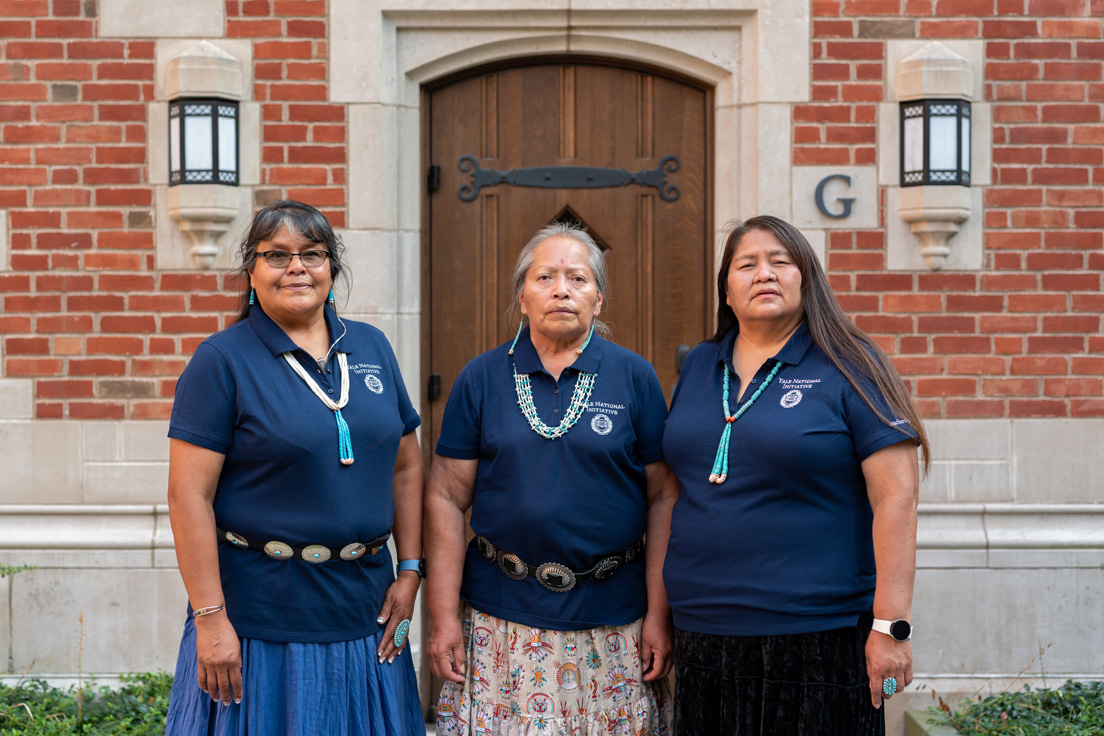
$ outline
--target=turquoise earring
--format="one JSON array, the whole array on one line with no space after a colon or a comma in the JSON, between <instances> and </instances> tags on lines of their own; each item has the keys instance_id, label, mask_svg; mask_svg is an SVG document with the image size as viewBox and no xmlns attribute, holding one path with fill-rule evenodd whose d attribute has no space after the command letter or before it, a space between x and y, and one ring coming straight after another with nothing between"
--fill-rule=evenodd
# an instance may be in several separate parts
<instances>
[{"instance_id":1,"label":"turquoise earring","mask_svg":"<svg viewBox=\"0 0 1104 736\"><path fill-rule=\"evenodd\" d=\"M329 289L328 302L332 308L336 311L335 297L332 289Z\"/></svg>"},{"instance_id":2,"label":"turquoise earring","mask_svg":"<svg viewBox=\"0 0 1104 736\"><path fill-rule=\"evenodd\" d=\"M251 306L255 304L255 290L251 288L249 296L248 303Z\"/></svg>"},{"instance_id":3,"label":"turquoise earring","mask_svg":"<svg viewBox=\"0 0 1104 736\"><path fill-rule=\"evenodd\" d=\"M519 327L514 339L508 352L509 355L513 355L518 340L524 327L524 321L520 319L519 323Z\"/></svg>"}]
</instances>

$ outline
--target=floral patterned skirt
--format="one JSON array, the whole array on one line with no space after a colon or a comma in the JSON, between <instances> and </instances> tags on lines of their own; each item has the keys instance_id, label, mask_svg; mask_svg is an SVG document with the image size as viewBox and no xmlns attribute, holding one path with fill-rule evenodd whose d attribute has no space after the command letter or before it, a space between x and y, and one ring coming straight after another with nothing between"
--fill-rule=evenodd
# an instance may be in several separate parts
<instances>
[{"instance_id":1,"label":"floral patterned skirt","mask_svg":"<svg viewBox=\"0 0 1104 736\"><path fill-rule=\"evenodd\" d=\"M437 730L438 736L669 736L672 732L672 712L669 686L665 680L643 683L638 647L641 637L641 619L627 625L576 631L561 631L529 627L484 614L465 604L463 608L465 642L468 662L467 677L464 683L445 682L438 703Z\"/></svg>"}]
</instances>

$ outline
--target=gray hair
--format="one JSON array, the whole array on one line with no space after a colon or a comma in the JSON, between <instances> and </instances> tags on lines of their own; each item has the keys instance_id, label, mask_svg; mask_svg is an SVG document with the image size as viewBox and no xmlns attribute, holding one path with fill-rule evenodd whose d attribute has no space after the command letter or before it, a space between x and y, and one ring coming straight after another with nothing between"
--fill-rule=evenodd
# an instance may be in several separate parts
<instances>
[{"instance_id":1,"label":"gray hair","mask_svg":"<svg viewBox=\"0 0 1104 736\"><path fill-rule=\"evenodd\" d=\"M527 274L535 259L535 250L544 241L553 237L569 237L584 246L587 252L588 266L594 277L597 289L604 302L608 303L609 276L604 254L592 236L575 222L555 222L538 231L522 249L519 254L511 277L512 299L506 311L507 328L512 331L522 319L519 302ZM610 335L610 328L595 317L593 321L595 332L607 339Z\"/></svg>"}]
</instances>

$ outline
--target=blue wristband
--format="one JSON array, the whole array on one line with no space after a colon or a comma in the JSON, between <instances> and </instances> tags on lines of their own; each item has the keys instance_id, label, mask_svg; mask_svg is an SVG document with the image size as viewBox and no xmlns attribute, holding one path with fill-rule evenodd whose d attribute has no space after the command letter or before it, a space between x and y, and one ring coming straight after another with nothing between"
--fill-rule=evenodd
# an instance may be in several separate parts
<instances>
[{"instance_id":1,"label":"blue wristband","mask_svg":"<svg viewBox=\"0 0 1104 736\"><path fill-rule=\"evenodd\" d=\"M425 579L424 561L424 557L423 559L412 559L402 560L397 563L396 573L407 571L413 571L417 572L420 578Z\"/></svg>"}]
</instances>

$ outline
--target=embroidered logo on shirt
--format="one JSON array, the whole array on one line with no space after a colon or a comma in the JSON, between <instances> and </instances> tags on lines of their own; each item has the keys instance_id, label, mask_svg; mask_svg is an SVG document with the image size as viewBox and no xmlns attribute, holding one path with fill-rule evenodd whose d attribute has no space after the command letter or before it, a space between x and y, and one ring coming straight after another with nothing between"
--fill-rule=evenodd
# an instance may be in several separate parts
<instances>
[{"instance_id":1,"label":"embroidered logo on shirt","mask_svg":"<svg viewBox=\"0 0 1104 736\"><path fill-rule=\"evenodd\" d=\"M366 387L373 392L377 394L382 394L384 387L380 379L375 374L367 374L364 380Z\"/></svg>"},{"instance_id":2,"label":"embroidered logo on shirt","mask_svg":"<svg viewBox=\"0 0 1104 736\"><path fill-rule=\"evenodd\" d=\"M613 425L612 420L605 414L597 414L592 419L590 425L593 431L600 435L607 435L612 431Z\"/></svg>"},{"instance_id":3,"label":"embroidered logo on shirt","mask_svg":"<svg viewBox=\"0 0 1104 736\"><path fill-rule=\"evenodd\" d=\"M800 390L795 389L789 391L783 395L780 401L780 405L784 408L791 408L797 405L802 399L803 395Z\"/></svg>"}]
</instances>

